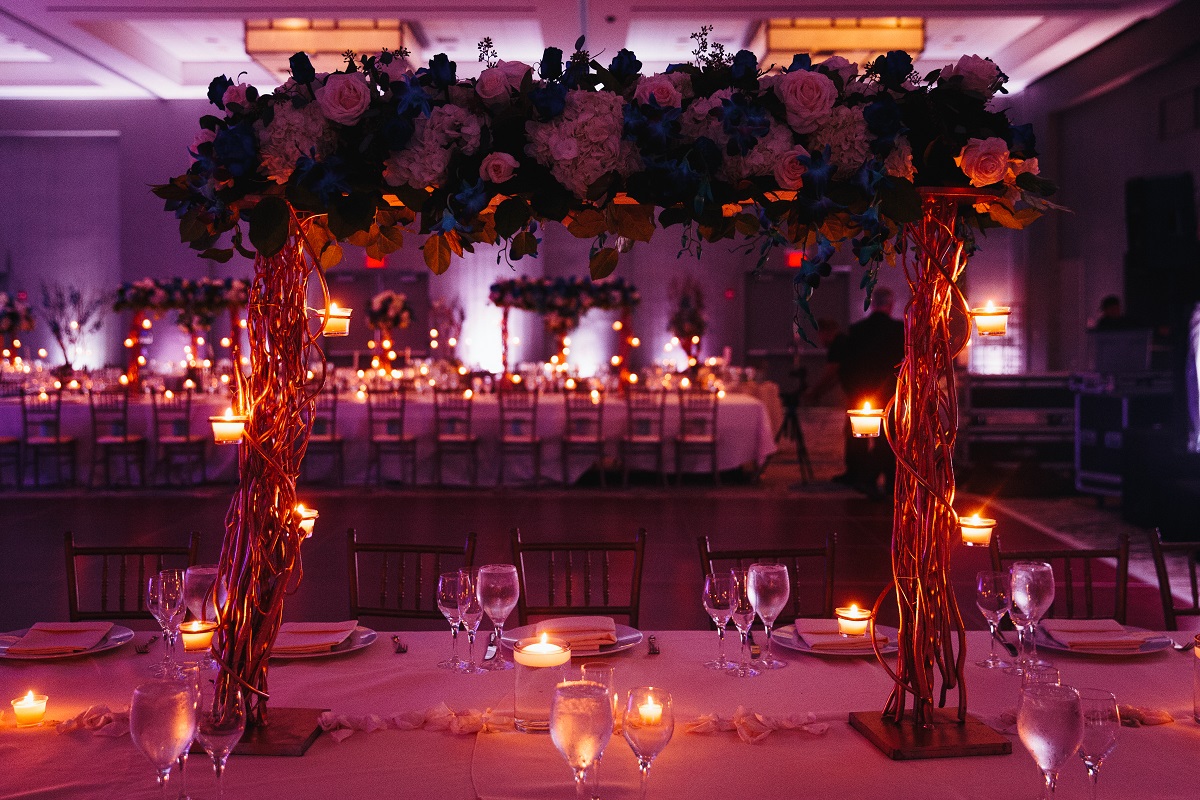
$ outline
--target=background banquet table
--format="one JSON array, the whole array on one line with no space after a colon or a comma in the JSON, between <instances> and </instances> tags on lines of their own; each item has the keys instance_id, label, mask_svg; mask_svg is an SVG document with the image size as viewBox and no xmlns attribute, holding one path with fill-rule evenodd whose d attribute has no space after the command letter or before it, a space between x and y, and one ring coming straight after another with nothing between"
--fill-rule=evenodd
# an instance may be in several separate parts
<instances>
[{"instance_id":1,"label":"background banquet table","mask_svg":"<svg viewBox=\"0 0 1200 800\"><path fill-rule=\"evenodd\" d=\"M651 771L652 798L808 797L831 798L1037 798L1040 780L1032 760L1014 734L1012 756L892 763L847 726L847 711L881 709L890 684L881 667L868 658L820 658L783 650L788 667L751 680L736 680L699 665L716 650L712 632L658 632L662 655L649 656L645 644L605 659L615 666L618 690L651 683L674 693L677 723L676 734ZM341 743L323 734L303 758L234 757L226 774L226 797L351 797L536 798L573 796L569 770L545 734L387 731L357 732ZM408 654L394 654L387 635L362 651L324 659L274 663L269 676L275 705L321 705L349 715L423 710L443 702L456 711L510 706L514 681L512 671L470 677L434 668L447 651L449 635L431 633L404 633ZM1119 731L1116 749L1101 771L1101 797L1193 798L1200 759L1200 727L1191 720L1191 656L1170 650L1134 658L1053 654L1067 684L1108 688L1124 703L1169 710L1175 723ZM7 710L0 728L0 796L23 798L157 798L151 767L126 736L114 740L87 733L56 734L52 728L16 729ZM49 717L63 720L98 702L122 709L161 651L140 657L128 646L91 657L49 662L0 661L0 682L10 699L32 688L50 695ZM712 712L728 717L738 706L775 716L811 711L830 725L826 735L781 731L752 746L731 733L687 734L679 723ZM972 711L988 721L1016 705L1019 679L972 666L966 669ZM636 766L626 742L614 737L602 763L602 797L616 799L636 796ZM1087 797L1087 778L1077 757L1062 770L1060 800ZM188 771L191 796L212 797L215 784L203 756L194 756ZM969 633L972 663L987 649L986 633Z\"/></svg>"}]
</instances>

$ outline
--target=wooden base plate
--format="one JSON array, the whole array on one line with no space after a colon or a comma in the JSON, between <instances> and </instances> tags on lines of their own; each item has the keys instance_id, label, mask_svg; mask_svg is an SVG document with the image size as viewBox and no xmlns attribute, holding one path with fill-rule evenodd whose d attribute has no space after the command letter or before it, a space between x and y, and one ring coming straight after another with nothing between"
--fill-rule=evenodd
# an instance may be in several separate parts
<instances>
[{"instance_id":1,"label":"wooden base plate","mask_svg":"<svg viewBox=\"0 0 1200 800\"><path fill-rule=\"evenodd\" d=\"M896 760L967 757L1011 754L1012 742L970 714L964 724L959 722L956 710L939 709L934 711L934 724L927 728L918 729L909 721L898 724L884 719L881 712L851 712L849 716L850 725L890 758Z\"/></svg>"},{"instance_id":2,"label":"wooden base plate","mask_svg":"<svg viewBox=\"0 0 1200 800\"><path fill-rule=\"evenodd\" d=\"M268 725L260 727L256 726L248 727L242 738L232 751L232 755L251 756L302 756L322 732L318 719L325 709L311 708L282 708L271 706L268 711ZM190 752L204 754L204 749L195 742Z\"/></svg>"}]
</instances>

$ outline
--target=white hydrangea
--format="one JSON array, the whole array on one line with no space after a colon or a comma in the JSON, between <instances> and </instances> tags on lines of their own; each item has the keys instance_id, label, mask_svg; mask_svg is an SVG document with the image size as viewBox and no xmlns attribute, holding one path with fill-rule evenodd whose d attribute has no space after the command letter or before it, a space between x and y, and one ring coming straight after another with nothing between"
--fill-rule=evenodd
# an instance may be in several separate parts
<instances>
[{"instance_id":1,"label":"white hydrangea","mask_svg":"<svg viewBox=\"0 0 1200 800\"><path fill-rule=\"evenodd\" d=\"M894 149L887 156L884 163L884 170L887 175L894 177L900 177L911 181L915 179L916 171L913 162L911 145L906 137L899 136L896 140Z\"/></svg>"},{"instance_id":2,"label":"white hydrangea","mask_svg":"<svg viewBox=\"0 0 1200 800\"><path fill-rule=\"evenodd\" d=\"M622 98L614 93L575 90L567 93L564 112L560 117L548 123L528 122L526 127L530 142L526 147L526 153L551 170L554 177L581 199L585 199L590 186L604 174L614 170L625 177L641 167L635 144L621 139L624 123Z\"/></svg>"},{"instance_id":3,"label":"white hydrangea","mask_svg":"<svg viewBox=\"0 0 1200 800\"><path fill-rule=\"evenodd\" d=\"M768 134L760 139L746 156L727 156L718 173L719 177L735 183L751 176L772 175L779 159L794 146L792 132L787 125L772 120Z\"/></svg>"},{"instance_id":4,"label":"white hydrangea","mask_svg":"<svg viewBox=\"0 0 1200 800\"><path fill-rule=\"evenodd\" d=\"M723 100L731 98L733 90L723 89L708 97L696 99L680 117L680 129L684 137L694 140L701 137L706 137L713 141L724 151L729 139L728 135L724 132L720 117L708 116L712 110L721 108Z\"/></svg>"},{"instance_id":5,"label":"white hydrangea","mask_svg":"<svg viewBox=\"0 0 1200 800\"><path fill-rule=\"evenodd\" d=\"M442 184L446 179L450 160L455 151L471 156L479 148L483 124L480 118L465 108L449 104L434 108L428 118L422 117L416 121L413 137L405 150L391 153L385 164L384 180L391 186L407 184L416 188Z\"/></svg>"},{"instance_id":6,"label":"white hydrangea","mask_svg":"<svg viewBox=\"0 0 1200 800\"><path fill-rule=\"evenodd\" d=\"M814 154L822 152L827 145L830 149L830 162L836 166L838 176L846 176L857 170L869 157L868 129L860 108L838 106L833 108L821 124L809 137L808 150Z\"/></svg>"},{"instance_id":7,"label":"white hydrangea","mask_svg":"<svg viewBox=\"0 0 1200 800\"><path fill-rule=\"evenodd\" d=\"M270 125L264 125L261 121L254 123L262 162L261 172L278 183L286 183L294 170L297 160L303 156L311 156L318 160L322 160L333 152L336 145L336 135L317 104L311 102L298 110L288 101L274 103L274 115Z\"/></svg>"}]
</instances>

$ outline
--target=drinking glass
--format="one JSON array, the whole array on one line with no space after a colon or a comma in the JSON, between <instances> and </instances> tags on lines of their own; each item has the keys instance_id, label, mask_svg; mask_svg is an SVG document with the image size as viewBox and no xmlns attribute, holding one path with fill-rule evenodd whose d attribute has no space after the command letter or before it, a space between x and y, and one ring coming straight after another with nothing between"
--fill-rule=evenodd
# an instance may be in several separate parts
<instances>
[{"instance_id":1,"label":"drinking glass","mask_svg":"<svg viewBox=\"0 0 1200 800\"><path fill-rule=\"evenodd\" d=\"M1008 668L1013 665L998 655L995 649L996 640L999 635L999 625L1003 617L1011 609L1010 575L1005 572L981 571L977 573L977 583L976 604L987 622L991 635L991 645L989 655L985 660L977 662L977 666L989 669Z\"/></svg>"},{"instance_id":2,"label":"drinking glass","mask_svg":"<svg viewBox=\"0 0 1200 800\"><path fill-rule=\"evenodd\" d=\"M234 685L221 690L219 682L211 685L203 694L198 716L196 738L212 760L218 788L218 798L223 798L223 775L228 757L243 735L246 723L246 709L242 691Z\"/></svg>"},{"instance_id":3,"label":"drinking glass","mask_svg":"<svg viewBox=\"0 0 1200 800\"><path fill-rule=\"evenodd\" d=\"M175 654L180 635L180 628L186 613L184 578L184 569L164 569L159 572L159 609L163 622L170 660L169 669L175 669Z\"/></svg>"},{"instance_id":4,"label":"drinking glass","mask_svg":"<svg viewBox=\"0 0 1200 800\"><path fill-rule=\"evenodd\" d=\"M790 594L790 583L786 565L770 564L752 564L748 570L748 591L752 606L764 624L767 639L765 652L758 664L763 669L780 669L787 666L787 662L774 658L772 654L772 626L786 604Z\"/></svg>"},{"instance_id":5,"label":"drinking glass","mask_svg":"<svg viewBox=\"0 0 1200 800\"><path fill-rule=\"evenodd\" d=\"M559 684L552 699L550 715L550 734L553 742L574 772L577 799L585 800L590 796L587 778L589 770L602 754L613 733L613 714L608 688L589 681L567 681Z\"/></svg>"},{"instance_id":6,"label":"drinking glass","mask_svg":"<svg viewBox=\"0 0 1200 800\"><path fill-rule=\"evenodd\" d=\"M130 708L130 735L135 744L155 768L162 797L166 798L166 787L172 766L185 749L190 746L196 730L197 705L194 691L183 681L168 678L144 683L134 690Z\"/></svg>"},{"instance_id":7,"label":"drinking glass","mask_svg":"<svg viewBox=\"0 0 1200 800\"><path fill-rule=\"evenodd\" d=\"M725 630L731 618L732 576L724 573L711 573L706 578L702 597L704 609L712 619L717 628L719 639L719 650L717 659L705 662L704 666L710 669L726 670L734 665L726 659L724 640Z\"/></svg>"},{"instance_id":8,"label":"drinking glass","mask_svg":"<svg viewBox=\"0 0 1200 800\"><path fill-rule=\"evenodd\" d=\"M647 686L630 690L623 718L623 734L638 761L640 776L640 795L643 800L647 797L648 774L653 761L669 742L673 734L674 724L671 693Z\"/></svg>"},{"instance_id":9,"label":"drinking glass","mask_svg":"<svg viewBox=\"0 0 1200 800\"><path fill-rule=\"evenodd\" d=\"M1017 718L1018 734L1023 744L1030 752L1042 773L1044 781L1043 799L1049 800L1053 798L1059 769L1077 752L1083 740L1084 728L1080 695L1073 687L1050 684L1036 684L1022 689Z\"/></svg>"},{"instance_id":10,"label":"drinking glass","mask_svg":"<svg viewBox=\"0 0 1200 800\"><path fill-rule=\"evenodd\" d=\"M1035 684L1048 684L1061 685L1061 674L1059 670L1052 666L1031 666L1023 669L1021 676L1021 685L1022 689Z\"/></svg>"},{"instance_id":11,"label":"drinking glass","mask_svg":"<svg viewBox=\"0 0 1200 800\"><path fill-rule=\"evenodd\" d=\"M470 570L463 569L458 571L458 611L460 620L468 636L468 661L460 664L457 670L468 674L480 674L487 671L478 667L474 660L474 641L483 616L483 612L475 584L475 577Z\"/></svg>"},{"instance_id":12,"label":"drinking glass","mask_svg":"<svg viewBox=\"0 0 1200 800\"><path fill-rule=\"evenodd\" d=\"M205 671L200 662L181 663L177 668L178 679L186 685L192 693L195 703L199 706L202 676ZM186 767L190 750L193 742L191 740L176 760L179 778L179 791L177 800L190 800L187 790L187 781Z\"/></svg>"},{"instance_id":13,"label":"drinking glass","mask_svg":"<svg viewBox=\"0 0 1200 800\"><path fill-rule=\"evenodd\" d=\"M496 655L489 663L489 669L495 671L513 669L513 663L504 657L502 642L504 623L517 604L519 595L519 585L516 566L508 564L483 565L479 570L477 584L478 599L484 611L493 623L495 630Z\"/></svg>"},{"instance_id":14,"label":"drinking glass","mask_svg":"<svg viewBox=\"0 0 1200 800\"><path fill-rule=\"evenodd\" d=\"M587 662L580 666L581 680L598 684L607 688L612 705L614 723L618 718L619 695L615 688L615 669L610 663L594 662ZM600 770L602 756L597 756L595 763L589 771L589 780L592 800L599 800Z\"/></svg>"},{"instance_id":15,"label":"drinking glass","mask_svg":"<svg viewBox=\"0 0 1200 800\"><path fill-rule=\"evenodd\" d=\"M187 568L184 577L184 590L187 609L195 619L207 623L216 621L218 604L223 605L225 591L217 586L218 570L217 565L196 565ZM206 669L212 666L211 648L205 651L202 661Z\"/></svg>"},{"instance_id":16,"label":"drinking glass","mask_svg":"<svg viewBox=\"0 0 1200 800\"><path fill-rule=\"evenodd\" d=\"M147 580L146 599L146 607L160 625L164 646L164 652L163 659L151 668L151 673L157 677L164 677L168 675L168 669L171 664L171 654L167 636L167 629L160 602L160 580L158 574L150 576Z\"/></svg>"},{"instance_id":17,"label":"drinking glass","mask_svg":"<svg viewBox=\"0 0 1200 800\"><path fill-rule=\"evenodd\" d=\"M1019 561L1010 567L1011 593L1011 606L1009 614L1019 633L1020 653L1017 664L1007 670L1011 674L1019 675L1026 666L1050 666L1049 662L1039 659L1037 655L1035 636L1037 624L1053 604L1055 593L1054 575L1051 565L1045 562Z\"/></svg>"},{"instance_id":18,"label":"drinking glass","mask_svg":"<svg viewBox=\"0 0 1200 800\"><path fill-rule=\"evenodd\" d=\"M741 646L739 664L727 673L736 677L753 677L760 674L758 670L751 666L748 656L748 644L749 632L755 617L755 611L748 592L748 576L745 570L731 570L731 618L740 636Z\"/></svg>"},{"instance_id":19,"label":"drinking glass","mask_svg":"<svg viewBox=\"0 0 1200 800\"><path fill-rule=\"evenodd\" d=\"M1121 723L1115 694L1104 690L1086 688L1078 690L1081 700L1084 732L1079 754L1084 762L1090 779L1092 800L1096 799L1098 788L1098 773L1104 761L1112 751L1116 743L1116 736Z\"/></svg>"},{"instance_id":20,"label":"drinking glass","mask_svg":"<svg viewBox=\"0 0 1200 800\"><path fill-rule=\"evenodd\" d=\"M450 669L458 669L462 662L457 653L457 637L461 621L459 610L459 575L457 571L440 574L438 583L437 604L439 609L451 626L452 636L452 649L450 657L436 664L439 668Z\"/></svg>"}]
</instances>

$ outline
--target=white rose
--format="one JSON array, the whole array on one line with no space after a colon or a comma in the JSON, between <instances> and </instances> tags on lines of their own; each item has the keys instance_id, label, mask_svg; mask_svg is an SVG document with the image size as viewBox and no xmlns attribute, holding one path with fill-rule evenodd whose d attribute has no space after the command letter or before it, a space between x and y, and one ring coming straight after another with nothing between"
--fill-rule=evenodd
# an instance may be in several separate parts
<instances>
[{"instance_id":1,"label":"white rose","mask_svg":"<svg viewBox=\"0 0 1200 800\"><path fill-rule=\"evenodd\" d=\"M669 75L663 74L641 77L636 87L634 97L640 104L648 104L652 98L660 108L679 108L682 102L682 95L676 84Z\"/></svg>"},{"instance_id":2,"label":"white rose","mask_svg":"<svg viewBox=\"0 0 1200 800\"><path fill-rule=\"evenodd\" d=\"M227 107L232 104L236 104L245 109L248 105L247 96L249 85L239 83L231 85L227 88L222 97L222 103Z\"/></svg>"},{"instance_id":3,"label":"white rose","mask_svg":"<svg viewBox=\"0 0 1200 800\"><path fill-rule=\"evenodd\" d=\"M194 138L189 151L193 153L198 153L200 145L206 143L210 143L214 141L216 137L216 132L208 129L201 129Z\"/></svg>"},{"instance_id":4,"label":"white rose","mask_svg":"<svg viewBox=\"0 0 1200 800\"><path fill-rule=\"evenodd\" d=\"M800 158L809 156L808 151L802 147L797 146L782 154L774 168L774 174L777 182L781 189L794 190L800 189L803 184L803 176L807 170L806 166L800 162Z\"/></svg>"},{"instance_id":5,"label":"white rose","mask_svg":"<svg viewBox=\"0 0 1200 800\"><path fill-rule=\"evenodd\" d=\"M406 61L398 57L393 57L389 64L384 64L377 59L376 63L378 70L382 73L387 74L391 82L395 83L403 80L412 74L411 70L407 68Z\"/></svg>"},{"instance_id":6,"label":"white rose","mask_svg":"<svg viewBox=\"0 0 1200 800\"><path fill-rule=\"evenodd\" d=\"M798 133L809 133L815 130L829 113L837 99L836 85L825 75L804 70L795 70L784 75L773 87L775 92L784 104L789 125Z\"/></svg>"},{"instance_id":7,"label":"white rose","mask_svg":"<svg viewBox=\"0 0 1200 800\"><path fill-rule=\"evenodd\" d=\"M515 61L507 62L500 60L495 67L488 68L482 71L475 85L476 94L489 106L499 105L508 102L512 91L519 90L522 83L531 69L528 65Z\"/></svg>"},{"instance_id":8,"label":"white rose","mask_svg":"<svg viewBox=\"0 0 1200 800\"><path fill-rule=\"evenodd\" d=\"M957 76L962 78L961 86L964 90L982 95L988 98L992 97L998 87L1000 72L999 67L989 60L975 55L963 55L955 65L948 65L941 70L939 81L947 81L951 78Z\"/></svg>"},{"instance_id":9,"label":"white rose","mask_svg":"<svg viewBox=\"0 0 1200 800\"><path fill-rule=\"evenodd\" d=\"M844 57L835 55L828 58L817 65L823 67L828 71L837 73L843 79L843 86L858 75L858 64L850 62Z\"/></svg>"},{"instance_id":10,"label":"white rose","mask_svg":"<svg viewBox=\"0 0 1200 800\"><path fill-rule=\"evenodd\" d=\"M327 118L331 121L350 126L356 124L371 103L371 89L364 74L359 72L352 73L335 73L329 76L323 85L315 90L316 101Z\"/></svg>"},{"instance_id":11,"label":"white rose","mask_svg":"<svg viewBox=\"0 0 1200 800\"><path fill-rule=\"evenodd\" d=\"M480 175L484 180L498 184L506 182L512 178L518 166L518 161L508 153L495 152L489 154L484 158L480 168Z\"/></svg>"},{"instance_id":12,"label":"white rose","mask_svg":"<svg viewBox=\"0 0 1200 800\"><path fill-rule=\"evenodd\" d=\"M1002 181L1007 174L1009 163L1009 151L1003 138L991 137L983 140L972 138L955 159L956 163L969 179L972 186L985 187Z\"/></svg>"},{"instance_id":13,"label":"white rose","mask_svg":"<svg viewBox=\"0 0 1200 800\"><path fill-rule=\"evenodd\" d=\"M887 156L884 163L884 171L888 176L904 178L911 181L915 179L915 169L913 163L911 145L905 136L897 137L893 150Z\"/></svg>"}]
</instances>

